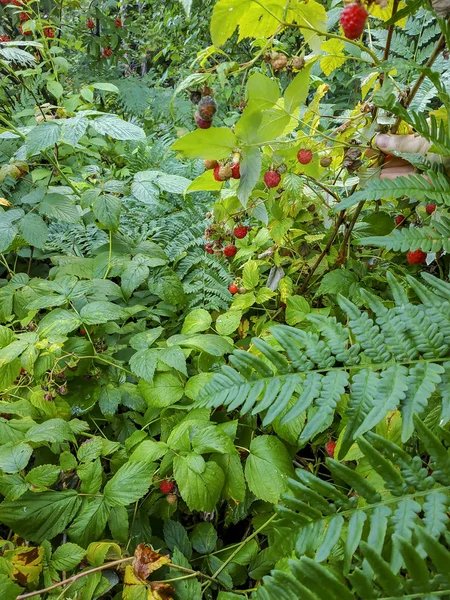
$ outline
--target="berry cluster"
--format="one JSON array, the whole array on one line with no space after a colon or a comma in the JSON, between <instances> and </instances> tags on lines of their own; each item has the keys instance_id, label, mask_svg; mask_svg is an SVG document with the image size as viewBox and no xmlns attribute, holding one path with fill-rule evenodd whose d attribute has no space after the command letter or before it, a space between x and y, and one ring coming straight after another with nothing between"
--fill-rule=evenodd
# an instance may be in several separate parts
<instances>
[{"instance_id":1,"label":"berry cluster","mask_svg":"<svg viewBox=\"0 0 450 600\"><path fill-rule=\"evenodd\" d=\"M211 127L213 118L217 111L217 104L211 95L204 95L200 100L197 107L197 110L194 115L197 126L202 129L207 129Z\"/></svg>"},{"instance_id":2,"label":"berry cluster","mask_svg":"<svg viewBox=\"0 0 450 600\"><path fill-rule=\"evenodd\" d=\"M116 17L114 23L116 28L121 28L123 27L123 23L121 18L120 17Z\"/></svg>"},{"instance_id":3,"label":"berry cluster","mask_svg":"<svg viewBox=\"0 0 450 600\"><path fill-rule=\"evenodd\" d=\"M240 179L241 175L240 170L240 155L236 153L230 160L230 162L224 163L220 163L215 160L204 160L204 166L206 170L213 170L213 175L215 180L221 182L231 179Z\"/></svg>"},{"instance_id":4,"label":"berry cluster","mask_svg":"<svg viewBox=\"0 0 450 600\"><path fill-rule=\"evenodd\" d=\"M95 28L95 24L94 20L90 17L86 20L86 27L91 30L93 30Z\"/></svg>"},{"instance_id":5,"label":"berry cluster","mask_svg":"<svg viewBox=\"0 0 450 600\"><path fill-rule=\"evenodd\" d=\"M54 38L55 36L55 32L53 28L51 27L46 27L43 29L43 33L45 37L50 38Z\"/></svg>"},{"instance_id":6,"label":"berry cluster","mask_svg":"<svg viewBox=\"0 0 450 600\"><path fill-rule=\"evenodd\" d=\"M228 258L231 258L235 256L238 250L234 243L234 238L239 239L245 238L250 228L240 222L238 218L236 218L237 223L232 232L223 227L219 224L213 223L207 227L204 237L207 241L205 245L205 251L210 254L216 254L219 256L223 255ZM235 292L230 290L231 293L235 293L239 290L237 287ZM211 214L209 212L207 216Z\"/></svg>"},{"instance_id":7,"label":"berry cluster","mask_svg":"<svg viewBox=\"0 0 450 600\"><path fill-rule=\"evenodd\" d=\"M275 72L279 71L285 68L298 71L304 67L305 63L305 59L301 56L295 56L290 60L285 54L274 51L271 52L267 52L264 57L265 62L270 63L270 64Z\"/></svg>"},{"instance_id":8,"label":"berry cluster","mask_svg":"<svg viewBox=\"0 0 450 600\"><path fill-rule=\"evenodd\" d=\"M4 34L5 35L0 35L0 43L5 42L11 41L10 40L10 39L8 35Z\"/></svg>"},{"instance_id":9,"label":"berry cluster","mask_svg":"<svg viewBox=\"0 0 450 600\"><path fill-rule=\"evenodd\" d=\"M111 56L112 55L112 51L110 47L106 47L104 48L103 49L101 55L102 58L107 58Z\"/></svg>"}]
</instances>

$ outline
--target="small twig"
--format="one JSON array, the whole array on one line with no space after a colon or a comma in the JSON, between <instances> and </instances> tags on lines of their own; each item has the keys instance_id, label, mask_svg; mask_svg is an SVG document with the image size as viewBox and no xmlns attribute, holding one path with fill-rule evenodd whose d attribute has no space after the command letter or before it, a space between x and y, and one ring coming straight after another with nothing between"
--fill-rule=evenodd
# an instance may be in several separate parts
<instances>
[{"instance_id":1,"label":"small twig","mask_svg":"<svg viewBox=\"0 0 450 600\"><path fill-rule=\"evenodd\" d=\"M28 598L34 597L51 591L59 587L67 585L72 583L80 579L93 573L120 565L126 562L132 561L135 557L131 556L102 565L77 574L69 578L52 585L44 589L38 590L25 594L18 596L16 600L24 600Z\"/></svg>"},{"instance_id":2,"label":"small twig","mask_svg":"<svg viewBox=\"0 0 450 600\"><path fill-rule=\"evenodd\" d=\"M392 23L389 28L387 37L386 41L386 45L383 57L383 62L387 60L389 57L390 48L395 27L395 23ZM391 19L396 13L398 8L399 2L399 0L394 0L393 5L392 14Z\"/></svg>"}]
</instances>

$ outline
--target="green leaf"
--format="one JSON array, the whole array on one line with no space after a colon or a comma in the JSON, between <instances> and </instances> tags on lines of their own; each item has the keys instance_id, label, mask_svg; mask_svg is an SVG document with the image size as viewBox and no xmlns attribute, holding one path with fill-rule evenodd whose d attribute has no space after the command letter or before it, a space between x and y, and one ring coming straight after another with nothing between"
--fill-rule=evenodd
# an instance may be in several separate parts
<instances>
[{"instance_id":1,"label":"green leaf","mask_svg":"<svg viewBox=\"0 0 450 600\"><path fill-rule=\"evenodd\" d=\"M15 600L20 595L23 590L24 589L20 587L15 583L5 574L0 574L0 588L2 595L2 600Z\"/></svg>"},{"instance_id":2,"label":"green leaf","mask_svg":"<svg viewBox=\"0 0 450 600\"><path fill-rule=\"evenodd\" d=\"M245 498L247 488L245 482L244 473L240 457L235 451L233 454L213 454L210 459L217 463L224 473L225 475L225 482L222 490L222 494L225 498L230 499L236 502L243 502Z\"/></svg>"},{"instance_id":3,"label":"green leaf","mask_svg":"<svg viewBox=\"0 0 450 600\"><path fill-rule=\"evenodd\" d=\"M32 156L55 145L58 140L60 129L56 123L48 122L44 122L41 124L34 127L26 136L26 141L25 141L27 152L27 156Z\"/></svg>"},{"instance_id":4,"label":"green leaf","mask_svg":"<svg viewBox=\"0 0 450 600\"><path fill-rule=\"evenodd\" d=\"M31 446L25 443L17 443L11 442L0 446L0 469L6 473L17 473L26 467L31 457L33 450Z\"/></svg>"},{"instance_id":5,"label":"green leaf","mask_svg":"<svg viewBox=\"0 0 450 600\"><path fill-rule=\"evenodd\" d=\"M205 511L210 512L214 509L219 499L225 478L223 471L215 462L210 461L206 463L204 471L201 473L196 472L196 457L189 455L184 457L180 456L175 456L174 461L174 476L183 499L191 510Z\"/></svg>"},{"instance_id":6,"label":"green leaf","mask_svg":"<svg viewBox=\"0 0 450 600\"><path fill-rule=\"evenodd\" d=\"M250 147L242 149L241 158L241 165L240 169L241 175L237 195L239 200L245 209L248 200L260 177L262 161L260 149L257 147Z\"/></svg>"},{"instance_id":7,"label":"green leaf","mask_svg":"<svg viewBox=\"0 0 450 600\"><path fill-rule=\"evenodd\" d=\"M140 350L132 356L129 362L130 368L135 375L152 384L157 364L158 353L156 349L147 349L145 350Z\"/></svg>"},{"instance_id":8,"label":"green leaf","mask_svg":"<svg viewBox=\"0 0 450 600\"><path fill-rule=\"evenodd\" d=\"M294 326L303 321L304 321L311 310L309 305L305 298L301 296L291 296L287 298L286 317L286 321L289 325Z\"/></svg>"},{"instance_id":9,"label":"green leaf","mask_svg":"<svg viewBox=\"0 0 450 600\"><path fill-rule=\"evenodd\" d=\"M48 228L46 224L40 216L34 213L29 213L22 219L20 221L18 225L20 233L27 243L38 248L43 248L48 237Z\"/></svg>"},{"instance_id":10,"label":"green leaf","mask_svg":"<svg viewBox=\"0 0 450 600\"><path fill-rule=\"evenodd\" d=\"M171 373L158 373L154 378L153 384L141 380L139 383L139 388L149 407L154 408L165 408L179 401L183 396L184 392L184 388L183 384L177 376Z\"/></svg>"},{"instance_id":11,"label":"green leaf","mask_svg":"<svg viewBox=\"0 0 450 600\"><path fill-rule=\"evenodd\" d=\"M137 501L147 493L152 481L153 474L155 470L155 465L146 461L141 462L137 461L133 461L125 464L120 468L106 485L104 489L104 497L106 502L111 506L125 506Z\"/></svg>"},{"instance_id":12,"label":"green leaf","mask_svg":"<svg viewBox=\"0 0 450 600\"><path fill-rule=\"evenodd\" d=\"M190 559L192 556L192 546L185 529L179 521L173 521L169 519L164 523L164 538L170 550L173 551L176 547L181 551L186 558Z\"/></svg>"},{"instance_id":13,"label":"green leaf","mask_svg":"<svg viewBox=\"0 0 450 600\"><path fill-rule=\"evenodd\" d=\"M215 550L218 538L217 533L212 523L206 522L197 524L191 533L190 538L193 548L198 552L202 554L209 554Z\"/></svg>"},{"instance_id":14,"label":"green leaf","mask_svg":"<svg viewBox=\"0 0 450 600\"><path fill-rule=\"evenodd\" d=\"M258 498L268 502L277 503L280 497L287 489L287 478L292 476L294 472L291 459L283 443L277 438L273 436L264 435L255 438L250 445L250 453L246 461L245 468L245 475L249 488Z\"/></svg>"},{"instance_id":15,"label":"green leaf","mask_svg":"<svg viewBox=\"0 0 450 600\"><path fill-rule=\"evenodd\" d=\"M80 221L81 217L79 212L72 200L61 194L52 193L50 194L46 194L39 206L39 213L58 221L72 223L76 223Z\"/></svg>"},{"instance_id":16,"label":"green leaf","mask_svg":"<svg viewBox=\"0 0 450 600\"><path fill-rule=\"evenodd\" d=\"M242 315L242 311L238 310L230 310L218 316L216 323L216 329L219 334L223 336L229 335L235 331L239 326L241 321Z\"/></svg>"},{"instance_id":17,"label":"green leaf","mask_svg":"<svg viewBox=\"0 0 450 600\"><path fill-rule=\"evenodd\" d=\"M99 539L105 528L109 516L110 508L103 498L95 498L85 501L79 513L68 530L69 537L82 547L86 547L92 541Z\"/></svg>"},{"instance_id":18,"label":"green leaf","mask_svg":"<svg viewBox=\"0 0 450 600\"><path fill-rule=\"evenodd\" d=\"M199 454L205 454L215 452L222 454L232 454L236 452L234 445L230 437L224 432L217 427L211 426L198 431L192 440L192 448Z\"/></svg>"},{"instance_id":19,"label":"green leaf","mask_svg":"<svg viewBox=\"0 0 450 600\"><path fill-rule=\"evenodd\" d=\"M90 122L90 125L100 134L107 135L118 140L135 140L137 141L145 139L145 133L142 128L121 119L116 115L108 114L97 118Z\"/></svg>"},{"instance_id":20,"label":"green leaf","mask_svg":"<svg viewBox=\"0 0 450 600\"><path fill-rule=\"evenodd\" d=\"M122 205L121 199L110 194L103 194L96 199L93 204L93 211L96 218L106 229L115 231L119 228Z\"/></svg>"},{"instance_id":21,"label":"green leaf","mask_svg":"<svg viewBox=\"0 0 450 600\"><path fill-rule=\"evenodd\" d=\"M5 501L0 505L0 521L9 527L17 534L31 541L40 543L44 540L50 540L64 530L76 514L82 501L74 490L68 490L60 492L47 491L37 494L28 492L19 499L13 502Z\"/></svg>"},{"instance_id":22,"label":"green leaf","mask_svg":"<svg viewBox=\"0 0 450 600\"><path fill-rule=\"evenodd\" d=\"M106 301L95 301L87 304L80 310L80 316L84 324L89 325L101 324L110 321L122 321L124 317L123 309L114 303Z\"/></svg>"},{"instance_id":23,"label":"green leaf","mask_svg":"<svg viewBox=\"0 0 450 600\"><path fill-rule=\"evenodd\" d=\"M128 299L132 294L149 276L149 267L142 261L135 259L127 263L121 275L121 287Z\"/></svg>"},{"instance_id":24,"label":"green leaf","mask_svg":"<svg viewBox=\"0 0 450 600\"><path fill-rule=\"evenodd\" d=\"M36 467L30 470L28 474L26 475L25 480L29 483L38 488L42 488L51 486L58 480L60 473L60 467L51 464L47 464Z\"/></svg>"},{"instance_id":25,"label":"green leaf","mask_svg":"<svg viewBox=\"0 0 450 600\"><path fill-rule=\"evenodd\" d=\"M163 348L158 351L158 360L168 366L173 368L187 376L186 358L181 348L176 346L172 346L167 348Z\"/></svg>"},{"instance_id":26,"label":"green leaf","mask_svg":"<svg viewBox=\"0 0 450 600\"><path fill-rule=\"evenodd\" d=\"M57 81L53 80L48 80L46 84L46 87L49 92L58 100L61 98L64 92L63 86Z\"/></svg>"},{"instance_id":27,"label":"green leaf","mask_svg":"<svg viewBox=\"0 0 450 600\"><path fill-rule=\"evenodd\" d=\"M81 561L86 554L85 550L76 544L69 542L57 547L52 555L51 564L57 571L69 571L75 568Z\"/></svg>"},{"instance_id":28,"label":"green leaf","mask_svg":"<svg viewBox=\"0 0 450 600\"><path fill-rule=\"evenodd\" d=\"M255 112L263 111L272 107L277 103L280 97L280 92L279 85L277 81L266 76L261 73L253 73L248 80L246 88L247 102L246 111ZM235 126L238 128L239 121Z\"/></svg>"},{"instance_id":29,"label":"green leaf","mask_svg":"<svg viewBox=\"0 0 450 600\"><path fill-rule=\"evenodd\" d=\"M108 91L114 93L119 94L120 92L119 88L113 84L108 82L95 82L97 83L93 83L89 84L90 87L103 91Z\"/></svg>"},{"instance_id":30,"label":"green leaf","mask_svg":"<svg viewBox=\"0 0 450 600\"><path fill-rule=\"evenodd\" d=\"M129 461L156 461L167 453L168 449L167 445L164 441L145 440L140 443L138 447L134 450L129 459Z\"/></svg>"},{"instance_id":31,"label":"green leaf","mask_svg":"<svg viewBox=\"0 0 450 600\"><path fill-rule=\"evenodd\" d=\"M228 157L232 151L238 144L235 134L229 128L222 128L212 127L206 130L198 129L186 135L178 140L173 144L172 149L179 152L185 157L190 158L214 159L219 160Z\"/></svg>"},{"instance_id":32,"label":"green leaf","mask_svg":"<svg viewBox=\"0 0 450 600\"><path fill-rule=\"evenodd\" d=\"M119 390L112 384L108 384L102 387L98 400L99 407L103 415L107 417L112 417L117 411L119 405L121 401L121 394Z\"/></svg>"},{"instance_id":33,"label":"green leaf","mask_svg":"<svg viewBox=\"0 0 450 600\"><path fill-rule=\"evenodd\" d=\"M111 510L108 520L108 524L112 534L113 538L126 545L128 539L129 533L129 525L128 512L126 508L122 506L114 506Z\"/></svg>"},{"instance_id":34,"label":"green leaf","mask_svg":"<svg viewBox=\"0 0 450 600\"><path fill-rule=\"evenodd\" d=\"M182 334L173 336L167 340L169 345L178 345L193 348L214 356L221 356L232 352L233 348L229 341L224 338L213 334L194 335L185 335Z\"/></svg>"},{"instance_id":35,"label":"green leaf","mask_svg":"<svg viewBox=\"0 0 450 600\"><path fill-rule=\"evenodd\" d=\"M36 425L29 430L26 436L27 441L36 443L41 442L54 442L75 441L74 435L68 423L62 419L58 418L50 419L41 424Z\"/></svg>"},{"instance_id":36,"label":"green leaf","mask_svg":"<svg viewBox=\"0 0 450 600\"><path fill-rule=\"evenodd\" d=\"M208 311L202 308L198 308L190 312L186 317L183 324L181 332L183 334L191 334L196 333L207 330L211 326L212 319Z\"/></svg>"}]
</instances>

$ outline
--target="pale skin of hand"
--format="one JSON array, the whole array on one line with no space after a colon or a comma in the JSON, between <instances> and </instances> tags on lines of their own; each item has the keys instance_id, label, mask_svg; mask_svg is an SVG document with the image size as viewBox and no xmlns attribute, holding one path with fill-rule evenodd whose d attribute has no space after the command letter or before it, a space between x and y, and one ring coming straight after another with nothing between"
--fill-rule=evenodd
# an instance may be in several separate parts
<instances>
[{"instance_id":1,"label":"pale skin of hand","mask_svg":"<svg viewBox=\"0 0 450 600\"><path fill-rule=\"evenodd\" d=\"M383 152L388 155L396 152L416 154L421 154L427 157L431 162L442 162L448 170L450 166L450 159L431 153L427 153L432 144L420 136L414 135L403 135L381 134L375 138L375 145ZM400 176L406 176L415 172L414 168L408 161L393 155L391 159L385 162L381 169L380 179L394 179Z\"/></svg>"}]
</instances>

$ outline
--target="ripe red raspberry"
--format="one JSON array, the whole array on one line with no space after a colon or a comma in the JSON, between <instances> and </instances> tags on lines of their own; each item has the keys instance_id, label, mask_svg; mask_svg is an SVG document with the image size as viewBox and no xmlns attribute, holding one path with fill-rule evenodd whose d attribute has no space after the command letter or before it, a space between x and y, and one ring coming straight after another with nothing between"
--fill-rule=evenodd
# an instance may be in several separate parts
<instances>
[{"instance_id":1,"label":"ripe red raspberry","mask_svg":"<svg viewBox=\"0 0 450 600\"><path fill-rule=\"evenodd\" d=\"M120 28L124 26L123 25L122 21L120 17L119 17L115 19L114 23L116 28Z\"/></svg>"},{"instance_id":2,"label":"ripe red raspberry","mask_svg":"<svg viewBox=\"0 0 450 600\"><path fill-rule=\"evenodd\" d=\"M264 177L264 181L267 187L270 188L274 188L278 186L280 182L281 178L280 174L275 171L269 171L265 173Z\"/></svg>"},{"instance_id":3,"label":"ripe red raspberry","mask_svg":"<svg viewBox=\"0 0 450 600\"><path fill-rule=\"evenodd\" d=\"M50 38L54 38L55 34L55 32L53 28L51 27L47 27L43 29L43 33L45 37Z\"/></svg>"},{"instance_id":4,"label":"ripe red raspberry","mask_svg":"<svg viewBox=\"0 0 450 600\"><path fill-rule=\"evenodd\" d=\"M86 21L86 26L88 29L93 30L95 27L95 23L93 19L89 17Z\"/></svg>"},{"instance_id":5,"label":"ripe red raspberry","mask_svg":"<svg viewBox=\"0 0 450 600\"><path fill-rule=\"evenodd\" d=\"M427 204L426 209L427 214L430 215L436 210L436 204Z\"/></svg>"},{"instance_id":6,"label":"ripe red raspberry","mask_svg":"<svg viewBox=\"0 0 450 600\"><path fill-rule=\"evenodd\" d=\"M26 21L30 20L30 16L29 14L24 12L20 12L19 16L19 20L22 22L26 22Z\"/></svg>"},{"instance_id":7,"label":"ripe red raspberry","mask_svg":"<svg viewBox=\"0 0 450 600\"><path fill-rule=\"evenodd\" d=\"M232 174L232 178L235 179L240 179L241 176L240 171L240 163L233 163L231 164Z\"/></svg>"},{"instance_id":8,"label":"ripe red raspberry","mask_svg":"<svg viewBox=\"0 0 450 600\"><path fill-rule=\"evenodd\" d=\"M297 159L301 164L305 165L310 163L313 157L313 152L309 149L300 149L297 155Z\"/></svg>"},{"instance_id":9,"label":"ripe red raspberry","mask_svg":"<svg viewBox=\"0 0 450 600\"><path fill-rule=\"evenodd\" d=\"M159 487L160 491L164 494L167 495L172 493L175 487L174 483L168 480L164 480L160 483Z\"/></svg>"},{"instance_id":10,"label":"ripe red raspberry","mask_svg":"<svg viewBox=\"0 0 450 600\"><path fill-rule=\"evenodd\" d=\"M204 96L198 104L198 113L200 118L208 121L212 120L217 111L217 104L215 100L210 96Z\"/></svg>"},{"instance_id":11,"label":"ripe red raspberry","mask_svg":"<svg viewBox=\"0 0 450 600\"><path fill-rule=\"evenodd\" d=\"M202 119L198 112L196 112L195 115L195 120L198 127L202 129L206 129L210 128L212 124L210 119L208 120Z\"/></svg>"},{"instance_id":12,"label":"ripe red raspberry","mask_svg":"<svg viewBox=\"0 0 450 600\"><path fill-rule=\"evenodd\" d=\"M79 334L83 336L86 335L86 330L84 328L80 328L79 330Z\"/></svg>"},{"instance_id":13,"label":"ripe red raspberry","mask_svg":"<svg viewBox=\"0 0 450 600\"><path fill-rule=\"evenodd\" d=\"M3 4L9 4L10 0L0 0L0 3Z\"/></svg>"},{"instance_id":14,"label":"ripe red raspberry","mask_svg":"<svg viewBox=\"0 0 450 600\"><path fill-rule=\"evenodd\" d=\"M239 239L241 239L245 238L248 232L248 227L244 226L239 226L235 227L233 232L235 237Z\"/></svg>"},{"instance_id":15,"label":"ripe red raspberry","mask_svg":"<svg viewBox=\"0 0 450 600\"><path fill-rule=\"evenodd\" d=\"M329 442L325 444L325 449L327 453L330 458L334 458L334 454L336 446L336 442L332 441L329 441Z\"/></svg>"},{"instance_id":16,"label":"ripe red raspberry","mask_svg":"<svg viewBox=\"0 0 450 600\"><path fill-rule=\"evenodd\" d=\"M405 217L402 215L400 214L395 217L395 221L396 225L400 225L405 221Z\"/></svg>"},{"instance_id":17,"label":"ripe red raspberry","mask_svg":"<svg viewBox=\"0 0 450 600\"><path fill-rule=\"evenodd\" d=\"M112 52L111 48L107 47L104 47L102 51L102 58L109 58L107 57L111 56Z\"/></svg>"},{"instance_id":18,"label":"ripe red raspberry","mask_svg":"<svg viewBox=\"0 0 450 600\"><path fill-rule=\"evenodd\" d=\"M420 249L413 251L408 251L407 256L407 260L409 264L420 264L425 262L427 255L428 254L424 252Z\"/></svg>"},{"instance_id":19,"label":"ripe red raspberry","mask_svg":"<svg viewBox=\"0 0 450 600\"><path fill-rule=\"evenodd\" d=\"M351 40L359 38L363 32L368 15L365 9L359 3L353 3L346 6L343 10L340 17L340 23L343 29L345 37Z\"/></svg>"},{"instance_id":20,"label":"ripe red raspberry","mask_svg":"<svg viewBox=\"0 0 450 600\"><path fill-rule=\"evenodd\" d=\"M11 41L10 40L9 36L5 34L6 35L0 35L0 43L5 42Z\"/></svg>"},{"instance_id":21,"label":"ripe red raspberry","mask_svg":"<svg viewBox=\"0 0 450 600\"><path fill-rule=\"evenodd\" d=\"M214 250L211 244L206 244L205 247L205 251L210 254L214 254Z\"/></svg>"},{"instance_id":22,"label":"ripe red raspberry","mask_svg":"<svg viewBox=\"0 0 450 600\"><path fill-rule=\"evenodd\" d=\"M229 289L229 292L233 295L237 293L238 293L239 289L237 285L235 283L231 283L228 289Z\"/></svg>"},{"instance_id":23,"label":"ripe red raspberry","mask_svg":"<svg viewBox=\"0 0 450 600\"><path fill-rule=\"evenodd\" d=\"M214 178L217 181L222 182L223 180L220 175L220 173L221 165L219 164L214 168L213 172Z\"/></svg>"},{"instance_id":24,"label":"ripe red raspberry","mask_svg":"<svg viewBox=\"0 0 450 600\"><path fill-rule=\"evenodd\" d=\"M237 248L234 244L230 243L224 249L224 255L229 258L233 257L235 256L237 252Z\"/></svg>"}]
</instances>

